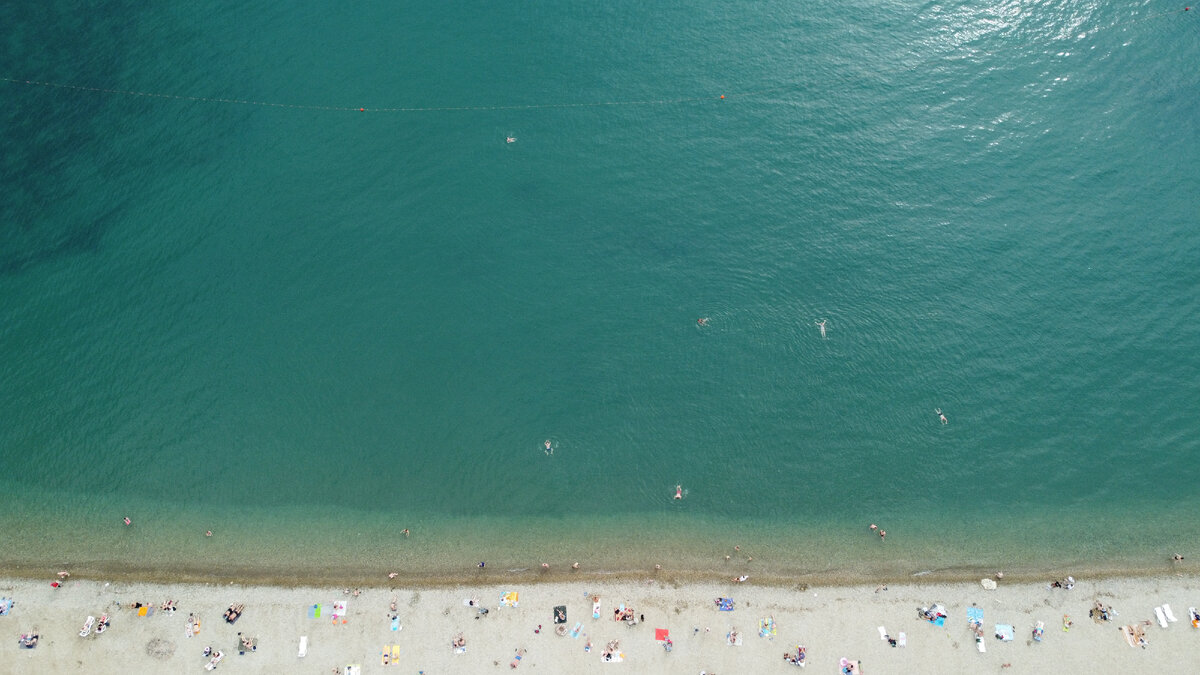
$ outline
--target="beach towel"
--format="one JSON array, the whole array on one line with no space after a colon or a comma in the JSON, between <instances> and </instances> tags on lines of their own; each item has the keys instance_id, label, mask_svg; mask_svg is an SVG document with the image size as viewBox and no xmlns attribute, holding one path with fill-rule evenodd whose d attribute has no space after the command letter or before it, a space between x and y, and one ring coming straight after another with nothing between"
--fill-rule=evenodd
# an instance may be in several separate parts
<instances>
[{"instance_id":1,"label":"beach towel","mask_svg":"<svg viewBox=\"0 0 1200 675\"><path fill-rule=\"evenodd\" d=\"M1200 628L1200 614L1195 607L1189 607L1189 614L1191 625L1195 628Z\"/></svg>"},{"instance_id":2,"label":"beach towel","mask_svg":"<svg viewBox=\"0 0 1200 675\"><path fill-rule=\"evenodd\" d=\"M614 652L608 654L602 653L601 656L602 661L607 663L620 662L624 661L624 655L620 652Z\"/></svg>"},{"instance_id":3,"label":"beach towel","mask_svg":"<svg viewBox=\"0 0 1200 675\"><path fill-rule=\"evenodd\" d=\"M1044 633L1044 622L1038 621L1033 631L1033 639L1040 642L1042 640Z\"/></svg>"},{"instance_id":4,"label":"beach towel","mask_svg":"<svg viewBox=\"0 0 1200 675\"><path fill-rule=\"evenodd\" d=\"M1162 606L1165 615L1170 622L1176 622L1177 620L1173 614L1168 604L1164 603Z\"/></svg>"},{"instance_id":5,"label":"beach towel","mask_svg":"<svg viewBox=\"0 0 1200 675\"><path fill-rule=\"evenodd\" d=\"M322 604L313 604L308 609L308 618L321 618L322 614Z\"/></svg>"},{"instance_id":6,"label":"beach towel","mask_svg":"<svg viewBox=\"0 0 1200 675\"><path fill-rule=\"evenodd\" d=\"M566 615L566 606L562 605L553 607L553 624L565 624L567 620Z\"/></svg>"},{"instance_id":7,"label":"beach towel","mask_svg":"<svg viewBox=\"0 0 1200 675\"><path fill-rule=\"evenodd\" d=\"M393 644L391 650L391 660L393 666L400 666L400 649L399 645Z\"/></svg>"},{"instance_id":8,"label":"beach towel","mask_svg":"<svg viewBox=\"0 0 1200 675\"><path fill-rule=\"evenodd\" d=\"M1128 645L1132 648L1136 648L1136 643L1134 637L1133 630L1129 625L1120 627L1120 630L1124 637Z\"/></svg>"},{"instance_id":9,"label":"beach towel","mask_svg":"<svg viewBox=\"0 0 1200 675\"><path fill-rule=\"evenodd\" d=\"M600 614L601 604L598 598L593 601L593 619L600 619Z\"/></svg>"},{"instance_id":10,"label":"beach towel","mask_svg":"<svg viewBox=\"0 0 1200 675\"><path fill-rule=\"evenodd\" d=\"M734 600L731 598L719 598L717 602L717 606L719 611L734 611Z\"/></svg>"},{"instance_id":11,"label":"beach towel","mask_svg":"<svg viewBox=\"0 0 1200 675\"><path fill-rule=\"evenodd\" d=\"M879 626L878 629L879 635L881 640L888 640L888 635L884 626Z\"/></svg>"},{"instance_id":12,"label":"beach towel","mask_svg":"<svg viewBox=\"0 0 1200 675\"><path fill-rule=\"evenodd\" d=\"M981 653L986 653L986 647L983 635L977 635L976 640L977 650Z\"/></svg>"},{"instance_id":13,"label":"beach towel","mask_svg":"<svg viewBox=\"0 0 1200 675\"><path fill-rule=\"evenodd\" d=\"M391 619L390 625L390 629L394 632L398 631L402 629L398 615L394 615Z\"/></svg>"},{"instance_id":14,"label":"beach towel","mask_svg":"<svg viewBox=\"0 0 1200 675\"><path fill-rule=\"evenodd\" d=\"M1155 607L1154 610L1160 626L1167 629L1168 625L1167 619L1163 610L1161 606L1159 607Z\"/></svg>"},{"instance_id":15,"label":"beach towel","mask_svg":"<svg viewBox=\"0 0 1200 675\"><path fill-rule=\"evenodd\" d=\"M333 604L333 610L331 614L333 624L346 624L347 605L346 601L335 601Z\"/></svg>"},{"instance_id":16,"label":"beach towel","mask_svg":"<svg viewBox=\"0 0 1200 675\"><path fill-rule=\"evenodd\" d=\"M663 641L669 638L669 629L655 628L655 641Z\"/></svg>"},{"instance_id":17,"label":"beach towel","mask_svg":"<svg viewBox=\"0 0 1200 675\"><path fill-rule=\"evenodd\" d=\"M304 658L307 653L308 640L307 636L301 636L299 640L298 658Z\"/></svg>"},{"instance_id":18,"label":"beach towel","mask_svg":"<svg viewBox=\"0 0 1200 675\"><path fill-rule=\"evenodd\" d=\"M727 635L727 644L730 646L742 646L743 643L741 631L736 632L731 631Z\"/></svg>"},{"instance_id":19,"label":"beach towel","mask_svg":"<svg viewBox=\"0 0 1200 675\"><path fill-rule=\"evenodd\" d=\"M144 606L137 609L137 616L144 617L148 615L149 607Z\"/></svg>"},{"instance_id":20,"label":"beach towel","mask_svg":"<svg viewBox=\"0 0 1200 675\"><path fill-rule=\"evenodd\" d=\"M996 638L1005 641L1012 641L1015 636L1015 630L1013 626L1008 624L995 624L995 634Z\"/></svg>"},{"instance_id":21,"label":"beach towel","mask_svg":"<svg viewBox=\"0 0 1200 675\"><path fill-rule=\"evenodd\" d=\"M906 647L907 642L906 633L904 632L899 632L898 643L899 647Z\"/></svg>"},{"instance_id":22,"label":"beach towel","mask_svg":"<svg viewBox=\"0 0 1200 675\"><path fill-rule=\"evenodd\" d=\"M506 592L501 594L500 601L500 607L516 607L519 603L519 592Z\"/></svg>"},{"instance_id":23,"label":"beach towel","mask_svg":"<svg viewBox=\"0 0 1200 675\"><path fill-rule=\"evenodd\" d=\"M347 665L344 669L344 675L361 675L361 666L356 664L351 665Z\"/></svg>"},{"instance_id":24,"label":"beach towel","mask_svg":"<svg viewBox=\"0 0 1200 675\"><path fill-rule=\"evenodd\" d=\"M773 617L767 617L759 621L759 636L773 639L777 634L777 629Z\"/></svg>"},{"instance_id":25,"label":"beach towel","mask_svg":"<svg viewBox=\"0 0 1200 675\"><path fill-rule=\"evenodd\" d=\"M215 669L223 657L223 652L217 651L208 664L204 665L205 669L211 671Z\"/></svg>"},{"instance_id":26,"label":"beach towel","mask_svg":"<svg viewBox=\"0 0 1200 675\"><path fill-rule=\"evenodd\" d=\"M577 622L574 627L570 633L571 638L579 639L583 625L581 622Z\"/></svg>"},{"instance_id":27,"label":"beach towel","mask_svg":"<svg viewBox=\"0 0 1200 675\"><path fill-rule=\"evenodd\" d=\"M967 615L969 623L974 623L981 624L984 617L984 611L978 607L967 607Z\"/></svg>"},{"instance_id":28,"label":"beach towel","mask_svg":"<svg viewBox=\"0 0 1200 675\"><path fill-rule=\"evenodd\" d=\"M11 610L14 603L12 599L6 597L4 598L0 598L0 616L8 615Z\"/></svg>"},{"instance_id":29,"label":"beach towel","mask_svg":"<svg viewBox=\"0 0 1200 675\"><path fill-rule=\"evenodd\" d=\"M391 661L391 654L389 645L384 645L381 651L381 665L385 666L390 665Z\"/></svg>"}]
</instances>

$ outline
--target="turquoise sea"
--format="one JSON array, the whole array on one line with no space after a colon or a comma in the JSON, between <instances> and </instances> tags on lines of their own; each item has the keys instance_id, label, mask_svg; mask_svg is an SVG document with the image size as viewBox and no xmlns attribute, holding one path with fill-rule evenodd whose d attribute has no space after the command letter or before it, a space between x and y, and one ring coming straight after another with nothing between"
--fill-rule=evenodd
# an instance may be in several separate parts
<instances>
[{"instance_id":1,"label":"turquoise sea","mask_svg":"<svg viewBox=\"0 0 1200 675\"><path fill-rule=\"evenodd\" d=\"M1195 182L1200 172L1200 12L1163 2L603 2L109 3L93 8L58 0L0 5L0 570L39 574L65 564L92 572L332 580L399 570L407 578L493 575L580 560L586 572L643 572L660 562L671 574L722 575L732 569L816 579L975 575L981 570L1160 570L1174 551L1197 556L1200 441L1200 237Z\"/></svg>"}]
</instances>

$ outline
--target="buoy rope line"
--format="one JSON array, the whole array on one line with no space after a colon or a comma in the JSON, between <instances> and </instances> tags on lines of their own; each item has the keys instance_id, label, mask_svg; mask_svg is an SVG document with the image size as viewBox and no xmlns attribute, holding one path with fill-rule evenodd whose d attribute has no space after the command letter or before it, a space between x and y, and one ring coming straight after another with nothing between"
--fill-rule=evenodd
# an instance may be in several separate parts
<instances>
[{"instance_id":1,"label":"buoy rope line","mask_svg":"<svg viewBox=\"0 0 1200 675\"><path fill-rule=\"evenodd\" d=\"M709 102L757 96L795 86L786 85L727 95L662 99L534 104L454 106L398 107L359 107L298 104L228 98L193 96L98 87L5 77L0 77L0 81L15 84L67 90L194 102L259 106L303 110L350 112L403 113L471 111L502 111L601 107L610 106L666 105L696 102Z\"/></svg>"},{"instance_id":2,"label":"buoy rope line","mask_svg":"<svg viewBox=\"0 0 1200 675\"><path fill-rule=\"evenodd\" d=\"M403 113L478 111L511 111L629 106L646 106L712 102L740 98L749 98L799 86L799 82L758 90L727 95L635 100L498 105L437 106L381 107L363 107L298 104L230 98L195 96L100 87L8 77L0 77L0 82L65 90L203 103L212 103L255 106L300 110L347 112ZM1165 12L1113 24L1096 30L1105 30L1166 17L1191 11L1189 6L1182 9Z\"/></svg>"}]
</instances>

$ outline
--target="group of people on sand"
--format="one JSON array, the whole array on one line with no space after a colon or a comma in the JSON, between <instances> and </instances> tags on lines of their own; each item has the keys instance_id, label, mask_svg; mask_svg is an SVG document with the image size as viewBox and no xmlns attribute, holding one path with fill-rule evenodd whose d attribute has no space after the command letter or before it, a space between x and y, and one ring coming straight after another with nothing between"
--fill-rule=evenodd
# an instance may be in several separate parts
<instances>
[{"instance_id":1,"label":"group of people on sand","mask_svg":"<svg viewBox=\"0 0 1200 675\"><path fill-rule=\"evenodd\" d=\"M239 632L238 634L240 645L240 651L256 651L256 647L257 639L246 636Z\"/></svg>"},{"instance_id":2,"label":"group of people on sand","mask_svg":"<svg viewBox=\"0 0 1200 675\"><path fill-rule=\"evenodd\" d=\"M633 624L637 624L637 618L633 609L628 607L623 610L619 608L614 608L614 621L624 621Z\"/></svg>"},{"instance_id":3,"label":"group of people on sand","mask_svg":"<svg viewBox=\"0 0 1200 675\"><path fill-rule=\"evenodd\" d=\"M798 644L796 653L788 652L783 653L783 660L793 665L804 667L806 664L806 647Z\"/></svg>"},{"instance_id":4,"label":"group of people on sand","mask_svg":"<svg viewBox=\"0 0 1200 675\"><path fill-rule=\"evenodd\" d=\"M1098 600L1096 600L1093 609L1089 610L1089 616L1094 620L1106 622L1110 620L1111 607L1107 607Z\"/></svg>"},{"instance_id":5,"label":"group of people on sand","mask_svg":"<svg viewBox=\"0 0 1200 675\"><path fill-rule=\"evenodd\" d=\"M224 618L226 622L231 624L236 622L240 617L241 614L244 610L244 604L232 604L224 613Z\"/></svg>"},{"instance_id":6,"label":"group of people on sand","mask_svg":"<svg viewBox=\"0 0 1200 675\"><path fill-rule=\"evenodd\" d=\"M1073 588L1075 581L1072 576L1069 576L1064 579L1052 581L1049 585L1050 588L1062 588L1070 591Z\"/></svg>"}]
</instances>

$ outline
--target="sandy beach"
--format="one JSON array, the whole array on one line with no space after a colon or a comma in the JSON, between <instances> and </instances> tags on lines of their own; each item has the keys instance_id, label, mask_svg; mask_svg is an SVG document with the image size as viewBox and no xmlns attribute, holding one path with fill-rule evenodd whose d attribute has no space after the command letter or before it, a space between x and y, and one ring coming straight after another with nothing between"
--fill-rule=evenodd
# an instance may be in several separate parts
<instances>
[{"instance_id":1,"label":"sandy beach","mask_svg":"<svg viewBox=\"0 0 1200 675\"><path fill-rule=\"evenodd\" d=\"M276 673L328 673L354 665L364 673L459 673L508 672L518 649L525 650L516 670L555 673L699 673L838 672L842 658L861 661L860 673L963 672L1167 672L1200 659L1200 630L1191 627L1188 608L1200 604L1200 582L1191 577L1077 579L1072 589L1050 588L1047 582L1000 580L996 590L988 591L979 583L889 583L885 590L869 586L759 586L752 576L746 583L675 583L670 579L557 581L427 588L364 586L357 597L340 588L110 582L70 578L58 589L45 580L11 578L0 581L1 595L16 602L0 620L6 639L0 645L4 672L176 673L204 671L206 646L225 653L215 672ZM986 652L979 653L967 617L969 606L981 609ZM101 634L78 635L87 617L108 614L110 626ZM920 619L917 610L937 603L945 607L944 627ZM1144 629L1147 647L1130 647L1120 628L1132 624ZM808 666L801 672L782 657L804 644ZM1154 608L1166 603L1177 621L1160 628ZM1004 643L993 636L996 624L1012 624L1016 639ZM1096 600L1111 608L1109 622L1088 618ZM236 624L225 623L222 615L232 603L246 606ZM615 621L612 613L622 605L632 609L637 625ZM565 635L556 634L554 607L566 606ZM34 630L40 637L35 649L22 648L17 637ZM615 639L621 662L604 662L602 652ZM239 655L239 635L256 639L256 649ZM669 653L656 638L656 629L667 629L673 644ZM508 591L519 593L516 607L502 606L501 597ZM774 619L774 635L760 636L761 619ZM189 614L200 618L200 632L187 636ZM718 611L715 598L733 598L733 611ZM893 640L905 634L905 645L894 647L880 635L881 626ZM1031 632L1039 620L1045 624L1044 639L1034 642ZM134 603L153 604L153 615L140 617ZM460 633L467 643L459 654L450 643ZM166 600L176 600L176 612L160 609ZM593 617L593 596L600 597L599 619ZM728 634L740 632L740 645L729 645ZM307 637L307 654L299 657L301 637ZM486 614L464 603L475 597ZM1071 616L1070 630L1063 629L1063 615ZM381 663L386 645L390 664Z\"/></svg>"}]
</instances>

